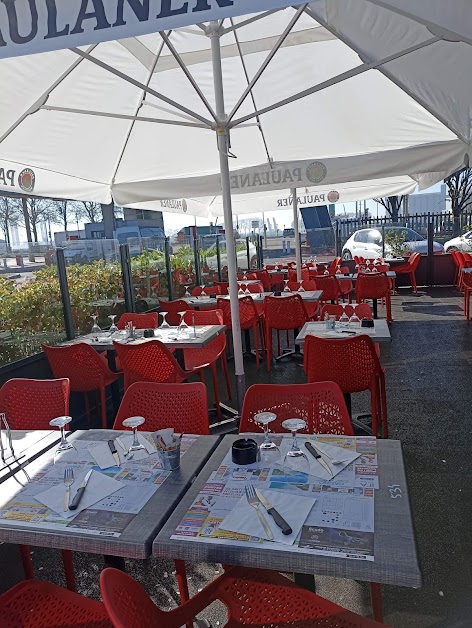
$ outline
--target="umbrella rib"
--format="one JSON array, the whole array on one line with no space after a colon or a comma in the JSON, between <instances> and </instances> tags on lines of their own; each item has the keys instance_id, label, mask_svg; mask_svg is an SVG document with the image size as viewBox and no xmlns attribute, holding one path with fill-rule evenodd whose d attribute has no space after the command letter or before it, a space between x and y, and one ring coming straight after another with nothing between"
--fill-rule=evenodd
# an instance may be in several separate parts
<instances>
[{"instance_id":1,"label":"umbrella rib","mask_svg":"<svg viewBox=\"0 0 472 628\"><path fill-rule=\"evenodd\" d=\"M148 93L181 111L198 120L210 128L212 127L212 122L204 117L151 88L102 61L77 48L71 48L71 50L81 57L85 58L96 65L109 72L128 82L142 90L146 93Z\"/></svg>"},{"instance_id":2,"label":"umbrella rib","mask_svg":"<svg viewBox=\"0 0 472 628\"><path fill-rule=\"evenodd\" d=\"M0 138L0 144L25 120L27 116L38 111L40 109L41 105L45 103L50 94L83 60L82 58L75 60L48 88L14 123L10 126ZM94 44L88 48L86 52L89 53L99 44Z\"/></svg>"},{"instance_id":3,"label":"umbrella rib","mask_svg":"<svg viewBox=\"0 0 472 628\"><path fill-rule=\"evenodd\" d=\"M247 83L249 86L250 82L249 77L244 59L239 40L236 29L234 31L234 35L240 58ZM257 116L256 119L258 128L259 128L267 157L269 164L271 160L269 152L265 135L263 131L259 116ZM254 110L257 111L257 106L255 101L255 97L252 90L251 90L250 94L252 102L253 102ZM229 18L232 25L233 25L233 19Z\"/></svg>"},{"instance_id":4,"label":"umbrella rib","mask_svg":"<svg viewBox=\"0 0 472 628\"><path fill-rule=\"evenodd\" d=\"M377 69L384 64L439 41L439 37L432 37L430 39L415 45L377 61L369 63L363 63L362 65L355 67L327 80L266 107L253 114L248 114L231 123L231 127L235 126L252 118L257 115L261 115L275 109L291 103L295 101L308 96L373 69Z\"/></svg>"},{"instance_id":5,"label":"umbrella rib","mask_svg":"<svg viewBox=\"0 0 472 628\"><path fill-rule=\"evenodd\" d=\"M219 122L216 115L202 91L198 85L177 51L166 34L164 32L160 32L161 37L181 69L184 73L190 83L210 114L213 118L216 123Z\"/></svg>"},{"instance_id":6,"label":"umbrella rib","mask_svg":"<svg viewBox=\"0 0 472 628\"><path fill-rule=\"evenodd\" d=\"M252 90L259 79L267 67L290 33L307 6L307 3L298 7L295 14L291 19L289 23L258 70L249 84L244 91L231 112L228 117L228 122L230 122L248 95Z\"/></svg>"},{"instance_id":7,"label":"umbrella rib","mask_svg":"<svg viewBox=\"0 0 472 628\"><path fill-rule=\"evenodd\" d=\"M449 130L459 139L468 145L469 140L465 137L450 124L448 120L431 108L425 101L415 94L398 79L389 72L386 68L379 65L377 68L381 73L409 96ZM305 13L320 24L357 54L364 56L362 52L358 50L356 46L344 35L340 33L321 17L316 14L313 9L307 7ZM437 42L441 40L440 37L436 37ZM378 63L386 63L384 60Z\"/></svg>"},{"instance_id":8,"label":"umbrella rib","mask_svg":"<svg viewBox=\"0 0 472 628\"><path fill-rule=\"evenodd\" d=\"M223 28L221 34L224 35L232 31L235 31L240 28L250 24L254 22L264 18L274 13L275 13L280 11L284 9L273 9L242 21L234 25L232 17L231 20L231 27Z\"/></svg>"}]
</instances>

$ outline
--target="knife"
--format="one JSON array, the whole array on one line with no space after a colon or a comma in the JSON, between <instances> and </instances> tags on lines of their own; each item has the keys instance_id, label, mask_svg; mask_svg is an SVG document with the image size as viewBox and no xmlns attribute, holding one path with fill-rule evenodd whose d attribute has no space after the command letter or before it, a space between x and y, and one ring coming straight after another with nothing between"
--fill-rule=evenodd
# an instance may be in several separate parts
<instances>
[{"instance_id":1,"label":"knife","mask_svg":"<svg viewBox=\"0 0 472 628\"><path fill-rule=\"evenodd\" d=\"M91 469L86 475L80 486L77 490L76 494L74 497L72 502L69 507L69 510L75 510L77 509L82 497L93 470Z\"/></svg>"},{"instance_id":2,"label":"knife","mask_svg":"<svg viewBox=\"0 0 472 628\"><path fill-rule=\"evenodd\" d=\"M305 445L308 450L312 455L319 463L329 474L331 478L333 477L333 473L331 469L327 463L323 458L319 452L313 445L311 442L307 441L306 440Z\"/></svg>"},{"instance_id":3,"label":"knife","mask_svg":"<svg viewBox=\"0 0 472 628\"><path fill-rule=\"evenodd\" d=\"M268 513L268 514L272 516L277 526L281 529L283 534L286 535L292 534L292 529L290 526L280 514L266 499L262 494L259 489L255 488L255 492L259 500L262 504Z\"/></svg>"},{"instance_id":4,"label":"knife","mask_svg":"<svg viewBox=\"0 0 472 628\"><path fill-rule=\"evenodd\" d=\"M108 439L108 445L110 450L117 465L118 466L120 466L120 459L115 445L114 440L110 439L109 441Z\"/></svg>"}]
</instances>

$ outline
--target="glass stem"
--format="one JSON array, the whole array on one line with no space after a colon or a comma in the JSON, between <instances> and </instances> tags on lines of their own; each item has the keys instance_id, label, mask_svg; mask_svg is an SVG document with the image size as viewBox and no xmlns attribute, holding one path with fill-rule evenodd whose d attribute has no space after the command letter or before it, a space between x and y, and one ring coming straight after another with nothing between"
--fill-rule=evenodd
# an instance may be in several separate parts
<instances>
[{"instance_id":1,"label":"glass stem","mask_svg":"<svg viewBox=\"0 0 472 628\"><path fill-rule=\"evenodd\" d=\"M137 428L133 428L133 447L138 446L139 446L139 442L137 438Z\"/></svg>"},{"instance_id":2,"label":"glass stem","mask_svg":"<svg viewBox=\"0 0 472 628\"><path fill-rule=\"evenodd\" d=\"M297 431L293 431L292 434L293 437L292 448L293 451L297 451L299 450L297 438Z\"/></svg>"},{"instance_id":3,"label":"glass stem","mask_svg":"<svg viewBox=\"0 0 472 628\"><path fill-rule=\"evenodd\" d=\"M64 426L60 426L61 438L61 446L63 445L67 445L67 443L64 432Z\"/></svg>"},{"instance_id":4,"label":"glass stem","mask_svg":"<svg viewBox=\"0 0 472 628\"><path fill-rule=\"evenodd\" d=\"M264 441L265 443L269 443L270 442L269 435L269 427L267 423L265 424L264 425Z\"/></svg>"}]
</instances>

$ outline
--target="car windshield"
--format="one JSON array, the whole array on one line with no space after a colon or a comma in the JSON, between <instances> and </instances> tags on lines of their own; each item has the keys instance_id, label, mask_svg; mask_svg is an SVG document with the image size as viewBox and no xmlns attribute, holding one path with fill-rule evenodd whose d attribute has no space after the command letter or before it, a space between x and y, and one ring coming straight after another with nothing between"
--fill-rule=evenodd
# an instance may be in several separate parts
<instances>
[{"instance_id":1,"label":"car windshield","mask_svg":"<svg viewBox=\"0 0 472 628\"><path fill-rule=\"evenodd\" d=\"M384 231L391 233L399 232L401 233L405 232L405 242L423 241L425 238L416 232L408 228L400 228L396 229L387 229Z\"/></svg>"}]
</instances>

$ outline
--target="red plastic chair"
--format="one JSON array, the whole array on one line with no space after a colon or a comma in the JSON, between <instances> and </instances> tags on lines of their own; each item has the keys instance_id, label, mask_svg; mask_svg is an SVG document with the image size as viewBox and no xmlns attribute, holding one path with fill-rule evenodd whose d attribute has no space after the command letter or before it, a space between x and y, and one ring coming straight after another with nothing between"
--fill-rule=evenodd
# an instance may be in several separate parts
<instances>
[{"instance_id":1,"label":"red plastic chair","mask_svg":"<svg viewBox=\"0 0 472 628\"><path fill-rule=\"evenodd\" d=\"M113 624L109 617L105 607L101 602L89 599L48 582L40 580L29 580L18 584L0 596L0 627L5 628L40 628L46 627L57 628L61 627L92 628L113 628Z\"/></svg>"},{"instance_id":2,"label":"red plastic chair","mask_svg":"<svg viewBox=\"0 0 472 628\"><path fill-rule=\"evenodd\" d=\"M395 267L395 271L396 275L407 274L410 276L410 280L412 288L415 293L417 292L417 288L416 279L415 273L421 258L421 255L416 252L411 254L406 264L397 266Z\"/></svg>"},{"instance_id":3,"label":"red plastic chair","mask_svg":"<svg viewBox=\"0 0 472 628\"><path fill-rule=\"evenodd\" d=\"M264 289L265 292L270 292L272 288L271 287L271 275L264 269L255 272L256 278L262 282Z\"/></svg>"},{"instance_id":4,"label":"red plastic chair","mask_svg":"<svg viewBox=\"0 0 472 628\"><path fill-rule=\"evenodd\" d=\"M271 432L285 432L281 422L288 418L303 418L307 424L302 433L313 434L320 433L353 435L353 430L342 391L335 382L315 382L315 383L282 385L272 384L255 384L247 390L244 400L239 428L239 432L259 432L263 431L260 425L254 421L254 415L264 411L276 413L277 417L270 425Z\"/></svg>"},{"instance_id":5,"label":"red plastic chair","mask_svg":"<svg viewBox=\"0 0 472 628\"><path fill-rule=\"evenodd\" d=\"M467 321L467 325L470 325L470 296L472 293L472 274L468 273L461 273L462 277L462 283L464 291L464 313Z\"/></svg>"},{"instance_id":6,"label":"red plastic chair","mask_svg":"<svg viewBox=\"0 0 472 628\"><path fill-rule=\"evenodd\" d=\"M69 415L69 396L70 384L68 378L45 380L14 378L7 381L0 389L0 411L5 413L10 428L17 430L50 430L49 421L57 417ZM62 550L63 563L66 576L67 585L70 590L75 590L75 583L72 556L72 551ZM26 578L30 579L34 578L33 567L29 547L21 544L19 549Z\"/></svg>"},{"instance_id":7,"label":"red plastic chair","mask_svg":"<svg viewBox=\"0 0 472 628\"><path fill-rule=\"evenodd\" d=\"M337 383L345 394L369 390L371 398L372 418L372 434L377 437L379 423L383 425L383 437L388 438L387 408L386 399L385 372L380 362L372 339L366 335L362 335L340 339L330 339L309 335L305 337L304 350L304 367L309 382L324 381L333 381Z\"/></svg>"},{"instance_id":8,"label":"red plastic chair","mask_svg":"<svg viewBox=\"0 0 472 628\"><path fill-rule=\"evenodd\" d=\"M321 303L325 303L331 301L338 303L341 292L338 280L336 279L335 275L320 275L316 277L315 282L318 290L323 290L320 300Z\"/></svg>"},{"instance_id":9,"label":"red plastic chair","mask_svg":"<svg viewBox=\"0 0 472 628\"><path fill-rule=\"evenodd\" d=\"M227 392L230 400L231 398L231 391L226 354L226 335L222 333L203 348L193 348L184 350L184 358L185 368L190 371L198 371L202 382L204 382L204 368L210 368L212 376L216 407L218 416L221 421L221 413L217 374L217 368L218 359L221 359L222 366L226 381ZM223 325L223 312L220 310L189 311L184 318L185 322L190 326L194 325Z\"/></svg>"},{"instance_id":10,"label":"red plastic chair","mask_svg":"<svg viewBox=\"0 0 472 628\"><path fill-rule=\"evenodd\" d=\"M286 297L266 297L264 301L264 313L267 360L267 368L270 372L273 353L272 342L272 330L300 330L309 319L309 316L302 298L297 294L292 294ZM284 350L281 356L280 347L280 340L278 335L278 352L277 359L294 353L294 350Z\"/></svg>"},{"instance_id":11,"label":"red plastic chair","mask_svg":"<svg viewBox=\"0 0 472 628\"><path fill-rule=\"evenodd\" d=\"M115 373L110 370L107 365L94 348L85 343L80 342L65 346L53 347L43 344L42 347L55 378L68 378L70 382L70 391L84 393L87 416L89 416L89 410L87 392L99 391L100 397L102 428L107 429L106 396L106 387L121 378L121 373Z\"/></svg>"},{"instance_id":12,"label":"red plastic chair","mask_svg":"<svg viewBox=\"0 0 472 628\"><path fill-rule=\"evenodd\" d=\"M221 291L220 294L224 296L227 295L228 295L229 283L227 282L220 282L216 281L215 284L217 287L218 285Z\"/></svg>"},{"instance_id":13,"label":"red plastic chair","mask_svg":"<svg viewBox=\"0 0 472 628\"><path fill-rule=\"evenodd\" d=\"M289 269L287 279L292 282L297 282L297 271L292 269ZM301 271L301 279L303 280L307 280L307 282L310 278L310 271L306 268L302 268Z\"/></svg>"},{"instance_id":14,"label":"red plastic chair","mask_svg":"<svg viewBox=\"0 0 472 628\"><path fill-rule=\"evenodd\" d=\"M113 426L114 431L124 429L122 424L125 419L132 416L143 416L147 421L143 424L137 430L154 431L172 426L176 432L191 434L209 434L209 422L206 386L200 382L172 384L165 384L145 382L137 382L128 387L124 395Z\"/></svg>"},{"instance_id":15,"label":"red plastic chair","mask_svg":"<svg viewBox=\"0 0 472 628\"><path fill-rule=\"evenodd\" d=\"M391 301L390 288L391 288L389 279L385 273L359 273L357 278L356 287L356 302L361 303L368 299L385 299L387 311L386 315L387 323L392 323Z\"/></svg>"},{"instance_id":16,"label":"red plastic chair","mask_svg":"<svg viewBox=\"0 0 472 628\"><path fill-rule=\"evenodd\" d=\"M263 328L260 317L255 304L251 296L239 297L239 304L240 326L241 330L248 330L252 329L254 338L256 365L258 370L260 366L259 355L258 330L261 338L261 346L264 350L264 341ZM232 329L231 308L230 299L217 299L217 307L223 312L223 321L228 331Z\"/></svg>"},{"instance_id":17,"label":"red plastic chair","mask_svg":"<svg viewBox=\"0 0 472 628\"><path fill-rule=\"evenodd\" d=\"M7 381L0 389L0 411L5 412L10 428L17 430L50 430L49 421L60 416L67 416L69 412L69 396L70 384L67 378L44 380L15 378Z\"/></svg>"},{"instance_id":18,"label":"red plastic chair","mask_svg":"<svg viewBox=\"0 0 472 628\"><path fill-rule=\"evenodd\" d=\"M246 626L260 626L312 628L319 626L325 628L380 628L381 624L353 613L311 592L299 587L292 581L278 573L264 570L233 567L208 585L182 606L167 612L160 610L137 582L121 571L110 568L103 570L100 576L100 587L104 604L115 628L180 628L183 624L192 625L192 619L216 600L223 602L227 609L228 617L226 628L234 628Z\"/></svg>"},{"instance_id":19,"label":"red plastic chair","mask_svg":"<svg viewBox=\"0 0 472 628\"><path fill-rule=\"evenodd\" d=\"M119 342L113 341L114 346L122 367L124 376L124 385L125 391L133 382L179 383L186 380L194 372L187 372L183 370L167 347L157 339L153 339L137 344L124 344Z\"/></svg>"},{"instance_id":20,"label":"red plastic chair","mask_svg":"<svg viewBox=\"0 0 472 628\"><path fill-rule=\"evenodd\" d=\"M315 291L318 289L315 280L303 279L302 282L302 286L305 291ZM289 289L293 292L297 292L300 286L299 282L295 281L288 281L287 285Z\"/></svg>"},{"instance_id":21,"label":"red plastic chair","mask_svg":"<svg viewBox=\"0 0 472 628\"><path fill-rule=\"evenodd\" d=\"M204 291L206 296L207 295L221 295L222 293L221 287L219 285L215 285L213 286L205 286ZM202 294L203 290L201 286L197 286L193 288L192 292L192 296L199 296ZM183 310L178 310L181 311Z\"/></svg>"},{"instance_id":22,"label":"red plastic chair","mask_svg":"<svg viewBox=\"0 0 472 628\"><path fill-rule=\"evenodd\" d=\"M346 304L325 304L322 308L320 315L320 320L324 320L325 314L331 315L335 315L337 321L341 317L344 311L350 318L354 313L361 319L365 318L372 319L373 317L372 311L370 307L367 303L356 304L358 305Z\"/></svg>"},{"instance_id":23,"label":"red plastic chair","mask_svg":"<svg viewBox=\"0 0 472 628\"><path fill-rule=\"evenodd\" d=\"M179 312L194 309L187 302L181 299L176 300L172 301L163 300L159 299L159 306L161 311L167 312L166 319L167 323L172 326L178 326L180 322Z\"/></svg>"},{"instance_id":24,"label":"red plastic chair","mask_svg":"<svg viewBox=\"0 0 472 628\"><path fill-rule=\"evenodd\" d=\"M244 273L238 273L237 276L238 281L251 280L257 280L257 276L255 272L248 272Z\"/></svg>"},{"instance_id":25,"label":"red plastic chair","mask_svg":"<svg viewBox=\"0 0 472 628\"><path fill-rule=\"evenodd\" d=\"M332 261L327 267L327 270L331 273L329 274L334 274L340 265L342 261L342 257L335 257Z\"/></svg>"},{"instance_id":26,"label":"red plastic chair","mask_svg":"<svg viewBox=\"0 0 472 628\"><path fill-rule=\"evenodd\" d=\"M140 314L136 313L127 313L122 314L117 324L118 329L123 330L128 322L132 322L133 326L137 329L154 329L158 327L158 316L157 312L144 313Z\"/></svg>"}]
</instances>

